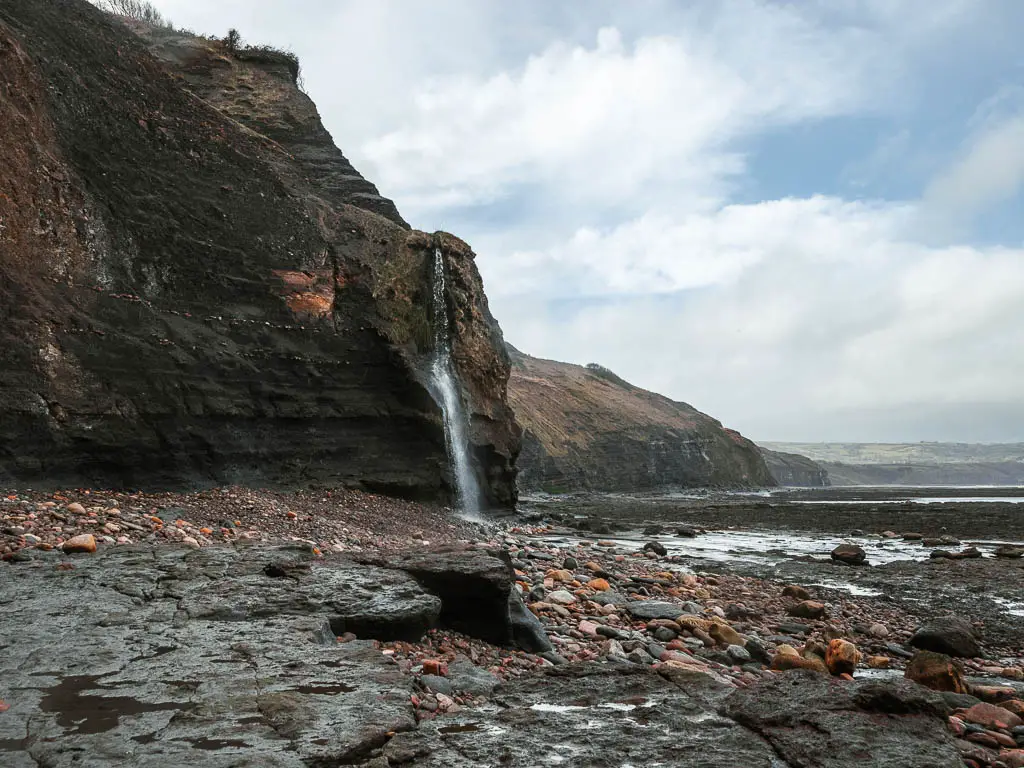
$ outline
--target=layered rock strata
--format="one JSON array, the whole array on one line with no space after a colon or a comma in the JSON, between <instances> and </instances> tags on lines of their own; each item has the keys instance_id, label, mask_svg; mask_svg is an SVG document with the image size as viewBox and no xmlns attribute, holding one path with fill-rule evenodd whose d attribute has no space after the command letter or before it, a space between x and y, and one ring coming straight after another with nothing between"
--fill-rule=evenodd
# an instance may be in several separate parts
<instances>
[{"instance_id":1,"label":"layered rock strata","mask_svg":"<svg viewBox=\"0 0 1024 768\"><path fill-rule=\"evenodd\" d=\"M428 395L423 372L431 351L430 282L434 248L441 248L450 274L448 294L455 360L469 412L472 455L488 505L510 506L515 500L514 465L520 438L504 394L510 364L468 245L449 235L411 231L392 204L354 170L332 141L288 60L272 54L235 56L222 43L162 29L130 28L82 0L11 0L0 7L0 229L0 483L167 488L233 483L263 485L345 484L414 498L451 498L452 487L439 408Z\"/></svg>"}]
</instances>

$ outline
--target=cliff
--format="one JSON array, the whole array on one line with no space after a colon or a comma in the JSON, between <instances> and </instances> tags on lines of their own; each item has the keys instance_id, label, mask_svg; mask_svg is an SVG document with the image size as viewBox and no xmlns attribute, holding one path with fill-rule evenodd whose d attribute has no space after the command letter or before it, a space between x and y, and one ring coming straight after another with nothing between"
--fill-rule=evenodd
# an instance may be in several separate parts
<instances>
[{"instance_id":1,"label":"cliff","mask_svg":"<svg viewBox=\"0 0 1024 768\"><path fill-rule=\"evenodd\" d=\"M933 486L1024 486L1024 463L1016 462L901 463L897 464L850 464L834 462L821 462L836 486L879 485Z\"/></svg>"},{"instance_id":2,"label":"cliff","mask_svg":"<svg viewBox=\"0 0 1024 768\"><path fill-rule=\"evenodd\" d=\"M296 61L266 48L232 52L218 41L120 22L81 0L5 0L0 7L0 329L0 483L168 488L229 483L265 485L343 484L415 498L450 498L452 491L440 412L424 385L432 341L430 298L434 247L441 247L449 274L447 304L453 330L453 354L470 414L472 454L489 505L514 504L519 432L505 397L509 359L488 306L470 247L451 235L414 232L375 187L359 175L334 144L311 102L296 85Z\"/></svg>"},{"instance_id":3,"label":"cliff","mask_svg":"<svg viewBox=\"0 0 1024 768\"><path fill-rule=\"evenodd\" d=\"M821 465L805 456L786 452L771 451L762 447L761 451L769 471L778 484L783 486L804 487L826 487L830 485L829 472Z\"/></svg>"},{"instance_id":4,"label":"cliff","mask_svg":"<svg viewBox=\"0 0 1024 768\"><path fill-rule=\"evenodd\" d=\"M512 363L508 397L525 434L519 462L521 488L562 492L574 490L634 491L673 487L749 488L776 485L757 447L743 436L688 405L633 386L601 366L580 366L534 358L510 348Z\"/></svg>"}]
</instances>

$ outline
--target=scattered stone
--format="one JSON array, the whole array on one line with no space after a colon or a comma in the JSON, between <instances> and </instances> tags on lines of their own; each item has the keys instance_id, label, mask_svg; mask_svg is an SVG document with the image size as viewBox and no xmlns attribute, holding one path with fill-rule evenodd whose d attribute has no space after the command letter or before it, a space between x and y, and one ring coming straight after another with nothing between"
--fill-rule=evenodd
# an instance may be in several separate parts
<instances>
[{"instance_id":1,"label":"scattered stone","mask_svg":"<svg viewBox=\"0 0 1024 768\"><path fill-rule=\"evenodd\" d=\"M97 544L95 538L92 534L82 534L73 537L64 542L62 546L63 551L67 553L95 553L97 549Z\"/></svg>"},{"instance_id":2,"label":"scattered stone","mask_svg":"<svg viewBox=\"0 0 1024 768\"><path fill-rule=\"evenodd\" d=\"M776 631L784 635L794 635L809 634L813 628L805 624L794 622L785 622L777 625Z\"/></svg>"},{"instance_id":3,"label":"scattered stone","mask_svg":"<svg viewBox=\"0 0 1024 768\"><path fill-rule=\"evenodd\" d=\"M916 648L954 656L971 658L981 656L981 651L976 630L971 624L959 617L949 616L935 618L918 628L910 639L909 644Z\"/></svg>"},{"instance_id":4,"label":"scattered stone","mask_svg":"<svg viewBox=\"0 0 1024 768\"><path fill-rule=\"evenodd\" d=\"M994 550L994 555L999 558L1012 559L1017 559L1024 558L1024 547L1022 547L1011 545L1001 545Z\"/></svg>"},{"instance_id":5,"label":"scattered stone","mask_svg":"<svg viewBox=\"0 0 1024 768\"><path fill-rule=\"evenodd\" d=\"M866 553L864 549L858 545L848 544L841 544L831 551L831 556L832 560L844 563L850 565L860 565L865 563L866 557Z\"/></svg>"},{"instance_id":6,"label":"scattered stone","mask_svg":"<svg viewBox=\"0 0 1024 768\"><path fill-rule=\"evenodd\" d=\"M870 656L866 661L867 666L872 669L886 669L890 667L891 663L891 658L884 656Z\"/></svg>"},{"instance_id":7,"label":"scattered stone","mask_svg":"<svg viewBox=\"0 0 1024 768\"><path fill-rule=\"evenodd\" d=\"M907 666L904 675L908 679L934 690L958 693L968 693L968 687L964 679L961 667L949 655L923 650L917 652Z\"/></svg>"},{"instance_id":8,"label":"scattered stone","mask_svg":"<svg viewBox=\"0 0 1024 768\"><path fill-rule=\"evenodd\" d=\"M730 645L726 648L726 652L730 658L738 664L743 664L751 661L752 657L749 651L744 646L736 645Z\"/></svg>"},{"instance_id":9,"label":"scattered stone","mask_svg":"<svg viewBox=\"0 0 1024 768\"><path fill-rule=\"evenodd\" d=\"M570 605L576 602L577 598L572 594L565 590L557 590L548 594L546 600L557 605Z\"/></svg>"},{"instance_id":10,"label":"scattered stone","mask_svg":"<svg viewBox=\"0 0 1024 768\"><path fill-rule=\"evenodd\" d=\"M666 547L659 542L655 541L649 541L643 546L642 551L645 552L650 552L663 557L668 554Z\"/></svg>"},{"instance_id":11,"label":"scattered stone","mask_svg":"<svg viewBox=\"0 0 1024 768\"><path fill-rule=\"evenodd\" d=\"M608 591L610 589L610 585L608 581L598 577L597 579L593 579L587 582L588 587L597 591L604 592Z\"/></svg>"},{"instance_id":12,"label":"scattered stone","mask_svg":"<svg viewBox=\"0 0 1024 768\"><path fill-rule=\"evenodd\" d=\"M740 646L744 646L746 642L746 638L730 626L726 624L715 622L709 627L708 634L719 644L728 646L733 645Z\"/></svg>"},{"instance_id":13,"label":"scattered stone","mask_svg":"<svg viewBox=\"0 0 1024 768\"><path fill-rule=\"evenodd\" d=\"M854 644L844 639L833 639L828 646L826 654L826 664L832 675L853 674L860 658L860 654Z\"/></svg>"},{"instance_id":14,"label":"scattered stone","mask_svg":"<svg viewBox=\"0 0 1024 768\"><path fill-rule=\"evenodd\" d=\"M803 587L798 585L787 585L782 592L783 596L792 597L803 601L811 599L811 595L809 591Z\"/></svg>"},{"instance_id":15,"label":"scattered stone","mask_svg":"<svg viewBox=\"0 0 1024 768\"><path fill-rule=\"evenodd\" d=\"M889 636L889 630L885 625L880 623L874 623L868 630L868 634L873 637L880 639L882 639Z\"/></svg>"},{"instance_id":16,"label":"scattered stone","mask_svg":"<svg viewBox=\"0 0 1024 768\"><path fill-rule=\"evenodd\" d=\"M1002 707L982 702L971 707L961 716L966 722L975 723L989 729L996 729L1009 730L1024 725L1023 719Z\"/></svg>"},{"instance_id":17,"label":"scattered stone","mask_svg":"<svg viewBox=\"0 0 1024 768\"><path fill-rule=\"evenodd\" d=\"M448 665L447 677L450 679L455 690L470 694L474 696L489 697L495 688L501 681L491 673L474 665L469 659L462 657Z\"/></svg>"},{"instance_id":18,"label":"scattered stone","mask_svg":"<svg viewBox=\"0 0 1024 768\"><path fill-rule=\"evenodd\" d=\"M687 526L683 526L676 529L676 536L686 538L693 538L697 536L699 532L695 528Z\"/></svg>"},{"instance_id":19,"label":"scattered stone","mask_svg":"<svg viewBox=\"0 0 1024 768\"><path fill-rule=\"evenodd\" d=\"M826 606L822 603L809 600L805 600L788 609L787 613L792 616L802 618L815 620L825 618L826 614Z\"/></svg>"},{"instance_id":20,"label":"scattered stone","mask_svg":"<svg viewBox=\"0 0 1024 768\"><path fill-rule=\"evenodd\" d=\"M652 600L625 602L625 609L634 618L643 620L660 619L674 619L679 616L681 610L678 604Z\"/></svg>"},{"instance_id":21,"label":"scattered stone","mask_svg":"<svg viewBox=\"0 0 1024 768\"><path fill-rule=\"evenodd\" d=\"M440 693L451 696L454 692L454 688L450 680L442 676L427 674L423 674L420 678L420 683L431 690Z\"/></svg>"}]
</instances>

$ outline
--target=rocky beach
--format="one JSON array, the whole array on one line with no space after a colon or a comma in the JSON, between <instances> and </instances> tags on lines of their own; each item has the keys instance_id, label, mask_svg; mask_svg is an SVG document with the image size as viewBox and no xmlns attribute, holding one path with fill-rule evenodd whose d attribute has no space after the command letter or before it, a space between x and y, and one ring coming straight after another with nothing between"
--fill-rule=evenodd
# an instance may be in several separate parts
<instances>
[{"instance_id":1,"label":"rocky beach","mask_svg":"<svg viewBox=\"0 0 1024 768\"><path fill-rule=\"evenodd\" d=\"M452 233L418 231L342 153L308 93L297 55L286 49L176 28L145 1L0 0L0 630L0 767L5 768L535 768L540 765L609 768L1024 768L1024 492L1019 489L829 489L826 468L802 454L767 450L688 403L641 388L606 368L537 358L508 345L489 304L473 247ZM330 75L354 80L377 75L369 58ZM618 31L601 28L599 52L619 51ZM332 110L363 115L343 87ZM773 408L753 389L742 399ZM516 181L547 176L538 165Z\"/></svg>"},{"instance_id":2,"label":"rocky beach","mask_svg":"<svg viewBox=\"0 0 1024 768\"><path fill-rule=\"evenodd\" d=\"M485 522L465 522L449 510L350 491L288 493L226 488L186 494L129 494L98 491L6 492L0 505L3 563L0 567L0 751L4 765L368 765L641 765L847 766L851 754L869 766L1019 766L1024 764L1024 646L1020 641L1024 618L988 605L973 584L1019 591L1023 561L1007 548L998 556L896 560L885 565L850 565L826 552L817 563L799 555L768 565L680 554L680 546L732 530L695 522L692 505L674 521L616 515L618 531L602 532L600 515L567 513L568 500Z\"/></svg>"}]
</instances>

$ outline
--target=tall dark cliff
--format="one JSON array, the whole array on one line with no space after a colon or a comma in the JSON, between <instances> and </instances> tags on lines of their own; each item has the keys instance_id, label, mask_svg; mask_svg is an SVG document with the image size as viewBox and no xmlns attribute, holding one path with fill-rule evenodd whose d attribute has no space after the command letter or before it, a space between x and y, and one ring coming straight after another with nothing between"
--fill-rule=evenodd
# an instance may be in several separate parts
<instances>
[{"instance_id":1,"label":"tall dark cliff","mask_svg":"<svg viewBox=\"0 0 1024 768\"><path fill-rule=\"evenodd\" d=\"M530 357L513 349L509 397L524 432L523 449L519 462L522 489L560 492L576 490L631 491L675 487L751 488L776 485L757 446L738 433L688 405L636 387L597 365L585 367Z\"/></svg>"},{"instance_id":2,"label":"tall dark cliff","mask_svg":"<svg viewBox=\"0 0 1024 768\"><path fill-rule=\"evenodd\" d=\"M426 390L423 372L431 350L430 283L434 247L442 247L448 270L454 356L471 413L472 448L488 504L514 504L519 432L505 397L509 360L468 246L453 236L411 231L392 204L354 170L331 140L310 100L296 87L293 63L268 51L233 55L218 41L124 25L82 0L4 0L0 5L0 389L0 483L169 487L234 482L265 485L346 484L415 498L449 498L452 489L439 410Z\"/></svg>"}]
</instances>

